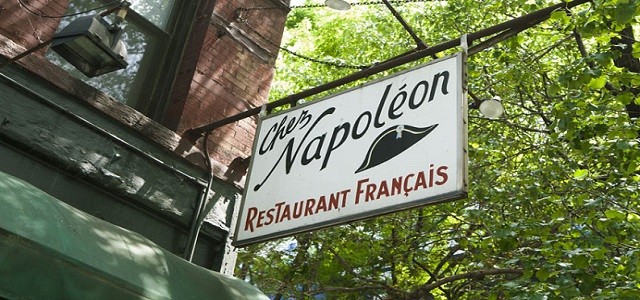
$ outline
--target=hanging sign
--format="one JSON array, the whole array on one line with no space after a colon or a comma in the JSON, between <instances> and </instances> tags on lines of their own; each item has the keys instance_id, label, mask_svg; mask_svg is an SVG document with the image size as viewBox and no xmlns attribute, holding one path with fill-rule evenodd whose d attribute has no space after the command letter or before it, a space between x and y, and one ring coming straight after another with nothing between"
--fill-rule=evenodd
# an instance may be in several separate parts
<instances>
[{"instance_id":1,"label":"hanging sign","mask_svg":"<svg viewBox=\"0 0 640 300\"><path fill-rule=\"evenodd\" d=\"M465 62L462 54L457 54L365 85L264 118L259 122L241 210L237 223L234 245L241 246L311 230L415 207L466 197L467 185L466 153L467 137L465 83Z\"/></svg>"}]
</instances>

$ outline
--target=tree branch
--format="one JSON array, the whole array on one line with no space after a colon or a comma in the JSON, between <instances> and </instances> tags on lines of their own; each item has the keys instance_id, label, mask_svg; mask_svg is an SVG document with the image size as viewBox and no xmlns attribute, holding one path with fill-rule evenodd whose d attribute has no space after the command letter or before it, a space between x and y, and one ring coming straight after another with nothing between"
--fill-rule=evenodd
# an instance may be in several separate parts
<instances>
[{"instance_id":1,"label":"tree branch","mask_svg":"<svg viewBox=\"0 0 640 300\"><path fill-rule=\"evenodd\" d=\"M340 256L335 250L329 247L327 250L332 254L334 255L334 256L347 272L356 278L370 283L385 287L384 289L388 291L396 291L394 288L386 284L385 282L371 279L363 276L354 271L354 270L345 259Z\"/></svg>"},{"instance_id":2,"label":"tree branch","mask_svg":"<svg viewBox=\"0 0 640 300\"><path fill-rule=\"evenodd\" d=\"M347 287L334 287L329 286L325 287L322 287L318 293L315 294L320 294L330 292L346 292L344 293L372 290L388 290L388 286L369 286Z\"/></svg>"},{"instance_id":3,"label":"tree branch","mask_svg":"<svg viewBox=\"0 0 640 300\"><path fill-rule=\"evenodd\" d=\"M460 249L460 245L456 245L450 248L449 251L446 256L443 257L435 268L433 272L436 276L441 273L441 270L443 267L449 260L453 255L454 253ZM437 281L437 277L433 277L428 281L433 281L433 280Z\"/></svg>"},{"instance_id":4,"label":"tree branch","mask_svg":"<svg viewBox=\"0 0 640 300\"><path fill-rule=\"evenodd\" d=\"M520 277L523 273L523 270L519 269L492 269L488 270L482 270L459 274L451 276L441 279L429 284L424 285L418 289L422 292L428 292L445 284L459 280L464 279L475 279L480 278L484 276L491 275L514 274Z\"/></svg>"},{"instance_id":5,"label":"tree branch","mask_svg":"<svg viewBox=\"0 0 640 300\"><path fill-rule=\"evenodd\" d=\"M503 119L492 119L484 117L473 116L469 116L470 119L480 119L493 122L497 122L502 123L510 127L511 127L522 130L522 131L540 133L547 134L552 133L548 130L530 128L512 123L507 120Z\"/></svg>"}]
</instances>

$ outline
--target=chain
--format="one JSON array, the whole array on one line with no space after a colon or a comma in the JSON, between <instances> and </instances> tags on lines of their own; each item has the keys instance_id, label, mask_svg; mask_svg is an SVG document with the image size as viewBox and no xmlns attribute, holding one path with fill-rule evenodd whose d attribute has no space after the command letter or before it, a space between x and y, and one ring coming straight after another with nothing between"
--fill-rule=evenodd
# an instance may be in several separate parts
<instances>
[{"instance_id":1,"label":"chain","mask_svg":"<svg viewBox=\"0 0 640 300\"><path fill-rule=\"evenodd\" d=\"M254 33L260 38L266 42L270 45L278 48L283 51L292 55L312 62L326 65L338 68L355 69L362 70L370 67L371 66L359 65L351 65L333 61L328 61L310 57L293 51L286 48L278 45L256 30L249 26L246 20L241 21Z\"/></svg>"},{"instance_id":2,"label":"chain","mask_svg":"<svg viewBox=\"0 0 640 300\"><path fill-rule=\"evenodd\" d=\"M104 5L100 6L87 10L75 13L62 15L53 16L51 15L45 15L35 11L28 4L23 1L25 0L18 0L18 2L22 8L26 10L28 12L41 18L45 18L58 19L66 17L74 16L78 15L83 14L97 10L113 6L120 3L122 2L119 0L108 3Z\"/></svg>"},{"instance_id":3,"label":"chain","mask_svg":"<svg viewBox=\"0 0 640 300\"><path fill-rule=\"evenodd\" d=\"M389 0L388 2L392 4L399 4L414 3L418 3L436 1L434 0ZM363 1L359 2L349 3L353 6L357 6L376 5L381 5L385 3L382 1Z\"/></svg>"},{"instance_id":4,"label":"chain","mask_svg":"<svg viewBox=\"0 0 640 300\"><path fill-rule=\"evenodd\" d=\"M354 69L362 70L368 68L369 68L369 66L359 65L350 65L342 63L331 61L326 61L314 58L309 57L292 51L288 49L281 47L279 47L281 50L300 58L316 63L332 66L337 68Z\"/></svg>"},{"instance_id":5,"label":"chain","mask_svg":"<svg viewBox=\"0 0 640 300\"><path fill-rule=\"evenodd\" d=\"M280 10L289 9L312 8L321 8L328 7L324 4L309 4L307 5L296 5L288 7L269 6L267 7L244 7L238 8L238 11L268 10L277 9L282 9ZM379 5L384 4L384 1L363 1L350 3L350 5L354 6L358 6ZM389 0L388 2L392 4L400 4L413 3L430 2L435 0Z\"/></svg>"}]
</instances>

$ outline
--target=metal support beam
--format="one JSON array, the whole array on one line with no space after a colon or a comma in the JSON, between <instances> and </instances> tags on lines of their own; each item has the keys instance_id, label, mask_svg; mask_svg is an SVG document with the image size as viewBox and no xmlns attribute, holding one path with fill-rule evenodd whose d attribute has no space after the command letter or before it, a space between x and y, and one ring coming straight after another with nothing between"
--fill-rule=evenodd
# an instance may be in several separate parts
<instances>
[{"instance_id":1,"label":"metal support beam","mask_svg":"<svg viewBox=\"0 0 640 300\"><path fill-rule=\"evenodd\" d=\"M43 48L49 45L53 40L52 38L42 42L35 46L19 54L14 57L7 60L1 63L0 64L0 69L2 69L7 66Z\"/></svg>"},{"instance_id":2,"label":"metal support beam","mask_svg":"<svg viewBox=\"0 0 640 300\"><path fill-rule=\"evenodd\" d=\"M295 105L297 101L322 92L347 84L419 59L456 47L460 45L460 38L456 38L437 45L416 51L410 51L403 55L395 57L344 77L288 96L273 102L265 104L268 112L274 108L288 104ZM509 37L518 32L521 32L538 24L549 18L552 12L559 9L570 9L574 7L592 1L590 0L575 0L570 2L557 4L493 26L468 34L467 37L469 45L476 40L501 33L502 32L508 30L508 33L502 34L500 39L492 38L489 44L494 44ZM257 107L233 116L198 127L190 129L185 132L185 136L194 140L198 139L202 134L214 130L219 127L256 115L260 113L261 107ZM487 43L482 43L476 47L487 47ZM473 46L468 53L477 53Z\"/></svg>"}]
</instances>

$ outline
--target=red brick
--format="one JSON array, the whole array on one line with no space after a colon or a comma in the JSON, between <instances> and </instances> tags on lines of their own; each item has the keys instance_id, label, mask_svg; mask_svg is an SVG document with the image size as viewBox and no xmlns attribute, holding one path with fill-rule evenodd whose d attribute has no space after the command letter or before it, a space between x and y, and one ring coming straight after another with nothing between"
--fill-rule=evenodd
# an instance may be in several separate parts
<instances>
[{"instance_id":1,"label":"red brick","mask_svg":"<svg viewBox=\"0 0 640 300\"><path fill-rule=\"evenodd\" d=\"M28 49L33 47L42 41L45 41L52 37L60 22L60 18L43 18L28 11L27 8L21 6L14 0L0 0L0 34L9 38L15 43ZM67 6L68 0L42 0L38 1L30 0L23 1L33 12L44 15L55 16L63 15Z\"/></svg>"}]
</instances>

